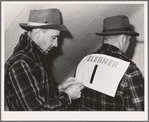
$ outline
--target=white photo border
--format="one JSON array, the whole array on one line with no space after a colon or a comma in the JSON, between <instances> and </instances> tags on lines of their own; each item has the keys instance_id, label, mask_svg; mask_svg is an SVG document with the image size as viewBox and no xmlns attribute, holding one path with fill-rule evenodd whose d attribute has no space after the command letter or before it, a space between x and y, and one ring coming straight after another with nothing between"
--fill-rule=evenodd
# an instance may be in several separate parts
<instances>
[{"instance_id":1,"label":"white photo border","mask_svg":"<svg viewBox=\"0 0 149 122\"><path fill-rule=\"evenodd\" d=\"M144 23L144 44L145 48L144 53L144 65L145 81L146 79L145 86L145 99L146 97L145 106L145 111L141 112L96 112L90 111L92 112L73 112L75 111L67 112L59 112L55 111L45 112L16 112L4 111L4 62L5 64L4 59L5 54L4 49L5 51L4 42L4 26L5 18L2 17L3 16L3 12L2 14L4 8L3 5L7 4L7 2L11 3L10 2L12 1L3 1L1 3L1 120L4 121L21 121L19 120L28 121L33 121L31 120L38 121L54 121L52 120L60 121L64 120L69 121L77 121L75 120L84 121L109 121L113 121L111 120L118 121L146 121L148 118L148 22L148 5L146 1L111 1L99 1L101 2L95 1L97 2L87 1L77 2L69 1L69 4L74 4L72 3L79 4L81 3L86 4L91 4L89 3L96 4L98 3L101 4L144 4L144 18L145 16ZM30 1L31 4L41 4L46 2L50 4L54 2L41 1L43 2L36 1L38 2L32 1ZM64 4L68 2L66 1L55 1L54 3L60 4ZM21 2L15 1L16 4L20 3L20 2L25 4L30 2L28 1L23 1ZM116 115L116 120L115 118Z\"/></svg>"}]
</instances>

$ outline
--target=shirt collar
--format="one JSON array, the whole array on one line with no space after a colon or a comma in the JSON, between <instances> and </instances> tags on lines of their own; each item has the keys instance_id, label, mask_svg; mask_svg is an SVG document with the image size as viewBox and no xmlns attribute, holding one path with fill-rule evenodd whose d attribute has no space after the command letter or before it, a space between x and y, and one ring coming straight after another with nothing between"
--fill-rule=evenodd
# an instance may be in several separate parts
<instances>
[{"instance_id":1,"label":"shirt collar","mask_svg":"<svg viewBox=\"0 0 149 122\"><path fill-rule=\"evenodd\" d=\"M41 65L46 68L47 66L47 56L41 48L27 35L27 32L23 33L20 37L18 45L15 47L14 52L15 53L22 50L30 57L35 61L39 63Z\"/></svg>"},{"instance_id":2,"label":"shirt collar","mask_svg":"<svg viewBox=\"0 0 149 122\"><path fill-rule=\"evenodd\" d=\"M119 57L123 57L123 59L132 63L135 64L135 63L131 61L131 59L127 57L125 53L124 53L118 48L112 45L106 43L105 42L97 52L98 53L100 51L106 52L104 51L112 52L114 56L114 53L116 57L116 55L120 55L117 57L121 56Z\"/></svg>"},{"instance_id":3,"label":"shirt collar","mask_svg":"<svg viewBox=\"0 0 149 122\"><path fill-rule=\"evenodd\" d=\"M46 53L32 40L27 34L27 32L25 32L20 36L19 45L23 50L26 50L30 52L38 54L38 53L42 55L45 55L46 57Z\"/></svg>"},{"instance_id":4,"label":"shirt collar","mask_svg":"<svg viewBox=\"0 0 149 122\"><path fill-rule=\"evenodd\" d=\"M120 49L112 45L108 44L104 43L106 44L103 44L100 50L105 50L115 52L115 53L124 54Z\"/></svg>"}]
</instances>

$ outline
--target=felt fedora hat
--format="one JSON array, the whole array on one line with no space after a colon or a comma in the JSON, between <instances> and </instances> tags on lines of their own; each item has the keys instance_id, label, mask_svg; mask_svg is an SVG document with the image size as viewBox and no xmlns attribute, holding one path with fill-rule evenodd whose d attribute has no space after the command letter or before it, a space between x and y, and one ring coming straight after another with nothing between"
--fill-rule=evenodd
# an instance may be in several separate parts
<instances>
[{"instance_id":1,"label":"felt fedora hat","mask_svg":"<svg viewBox=\"0 0 149 122\"><path fill-rule=\"evenodd\" d=\"M124 15L117 15L119 16L115 16L109 17L104 19L103 28L103 32L101 33L94 33L97 35L101 36L116 35L124 34L134 36L139 36L139 33L135 32L132 30L132 26L130 25L128 17Z\"/></svg>"},{"instance_id":2,"label":"felt fedora hat","mask_svg":"<svg viewBox=\"0 0 149 122\"><path fill-rule=\"evenodd\" d=\"M54 8L52 9L47 9L35 10L31 10L30 13L29 18L27 23L19 23L20 27L25 30L29 30L37 28L46 29L54 29L62 31L68 31L67 27L61 23L61 14L59 9L54 9Z\"/></svg>"}]
</instances>

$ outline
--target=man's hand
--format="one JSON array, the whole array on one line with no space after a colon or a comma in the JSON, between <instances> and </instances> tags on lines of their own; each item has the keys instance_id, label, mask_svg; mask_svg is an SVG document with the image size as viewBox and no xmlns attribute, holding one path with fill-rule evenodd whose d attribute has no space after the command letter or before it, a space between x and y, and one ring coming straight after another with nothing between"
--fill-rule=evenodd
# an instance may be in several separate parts
<instances>
[{"instance_id":1,"label":"man's hand","mask_svg":"<svg viewBox=\"0 0 149 122\"><path fill-rule=\"evenodd\" d=\"M81 91L84 87L83 83L82 82L78 82L80 83L77 83L68 87L65 91L68 95L70 98L71 99L76 99L81 97Z\"/></svg>"},{"instance_id":2,"label":"man's hand","mask_svg":"<svg viewBox=\"0 0 149 122\"><path fill-rule=\"evenodd\" d=\"M63 83L59 84L58 88L59 90L59 92L65 91L68 87L77 83L77 82L76 78L72 77L70 77Z\"/></svg>"}]
</instances>

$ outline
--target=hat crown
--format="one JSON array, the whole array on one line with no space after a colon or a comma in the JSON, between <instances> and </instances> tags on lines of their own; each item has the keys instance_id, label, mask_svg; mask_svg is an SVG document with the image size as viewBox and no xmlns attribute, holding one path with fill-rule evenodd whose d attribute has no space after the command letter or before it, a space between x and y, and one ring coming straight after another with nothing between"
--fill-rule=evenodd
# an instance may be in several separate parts
<instances>
[{"instance_id":1,"label":"hat crown","mask_svg":"<svg viewBox=\"0 0 149 122\"><path fill-rule=\"evenodd\" d=\"M104 20L103 30L115 29L122 28L131 27L130 23L129 22L128 17L123 15L121 15L117 16L109 17L105 19Z\"/></svg>"},{"instance_id":2,"label":"hat crown","mask_svg":"<svg viewBox=\"0 0 149 122\"><path fill-rule=\"evenodd\" d=\"M117 15L119 16L115 16L109 17L104 19L103 28L103 32L101 33L96 33L97 35L102 36L118 35L124 34L134 36L139 36L139 33L135 32L129 22L129 20L127 16L123 15Z\"/></svg>"},{"instance_id":3,"label":"hat crown","mask_svg":"<svg viewBox=\"0 0 149 122\"><path fill-rule=\"evenodd\" d=\"M45 9L35 10L31 10L30 13L29 18L27 23L21 23L19 24L22 29L29 31L36 28L47 29L54 29L62 31L68 31L67 27L66 26L62 24L62 15L59 9L53 8L51 9Z\"/></svg>"},{"instance_id":4,"label":"hat crown","mask_svg":"<svg viewBox=\"0 0 149 122\"><path fill-rule=\"evenodd\" d=\"M60 25L61 23L61 15L59 10L57 9L46 9L42 10L32 10L30 11L30 15L28 21L29 22L41 23L52 24L56 24Z\"/></svg>"}]
</instances>

